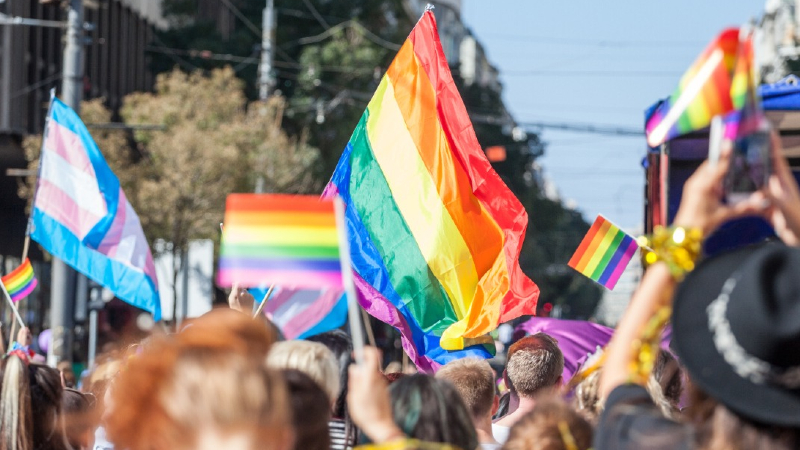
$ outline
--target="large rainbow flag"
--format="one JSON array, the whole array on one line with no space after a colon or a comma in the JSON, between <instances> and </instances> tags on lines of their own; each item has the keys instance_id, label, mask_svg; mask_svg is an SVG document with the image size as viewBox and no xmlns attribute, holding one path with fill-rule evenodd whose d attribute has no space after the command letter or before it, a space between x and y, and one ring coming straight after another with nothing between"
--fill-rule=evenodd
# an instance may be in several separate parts
<instances>
[{"instance_id":1,"label":"large rainbow flag","mask_svg":"<svg viewBox=\"0 0 800 450\"><path fill-rule=\"evenodd\" d=\"M535 312L539 288L521 272L518 259L527 224L526 211L493 170L479 145L464 105L457 90L440 43L433 13L425 12L387 71L352 135L324 195L340 195L346 206L346 215L355 280L361 303L371 315L401 330L405 350L421 370L434 370L441 364L467 355L489 357L494 346L485 335L503 322Z\"/></svg>"}]
</instances>

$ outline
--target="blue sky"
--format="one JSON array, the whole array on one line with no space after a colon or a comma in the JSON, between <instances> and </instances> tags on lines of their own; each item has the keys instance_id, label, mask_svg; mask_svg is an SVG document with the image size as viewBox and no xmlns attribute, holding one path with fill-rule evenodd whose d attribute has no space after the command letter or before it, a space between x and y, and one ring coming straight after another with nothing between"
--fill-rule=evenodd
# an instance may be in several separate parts
<instances>
[{"instance_id":1,"label":"blue sky","mask_svg":"<svg viewBox=\"0 0 800 450\"><path fill-rule=\"evenodd\" d=\"M490 60L501 72L506 103L518 122L537 121L618 125L628 128L643 128L643 110L660 98L668 96L676 86L681 75L714 36L726 26L737 26L759 16L763 12L764 0L678 0L660 1L630 0L601 1L577 0L464 0L462 18L482 42ZM640 163L645 151L644 138L609 136L550 130L544 130L541 135L548 144L546 154L541 160L546 173L556 184L563 199L574 200L589 222L600 212L619 225L632 231L643 224L643 173Z\"/></svg>"}]
</instances>

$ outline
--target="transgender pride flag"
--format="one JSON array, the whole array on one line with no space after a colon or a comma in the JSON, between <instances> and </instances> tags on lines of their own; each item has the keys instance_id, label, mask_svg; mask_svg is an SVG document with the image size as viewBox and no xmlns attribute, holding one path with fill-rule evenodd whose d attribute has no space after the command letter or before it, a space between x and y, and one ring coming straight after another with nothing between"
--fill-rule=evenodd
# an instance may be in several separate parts
<instances>
[{"instance_id":1,"label":"transgender pride flag","mask_svg":"<svg viewBox=\"0 0 800 450\"><path fill-rule=\"evenodd\" d=\"M311 289L276 288L264 308L266 314L270 319L281 331L286 339L303 339L335 329L344 325L347 319L347 301L342 289L330 288L323 290ZM248 290L259 303L265 296L267 289L253 288Z\"/></svg>"},{"instance_id":2,"label":"transgender pride flag","mask_svg":"<svg viewBox=\"0 0 800 450\"><path fill-rule=\"evenodd\" d=\"M38 180L29 230L31 237L45 249L78 271L112 291L116 297L153 314L156 321L162 318L154 263L138 217L123 193L118 179L109 167L85 126L76 113L55 97L51 104L43 141Z\"/></svg>"}]
</instances>

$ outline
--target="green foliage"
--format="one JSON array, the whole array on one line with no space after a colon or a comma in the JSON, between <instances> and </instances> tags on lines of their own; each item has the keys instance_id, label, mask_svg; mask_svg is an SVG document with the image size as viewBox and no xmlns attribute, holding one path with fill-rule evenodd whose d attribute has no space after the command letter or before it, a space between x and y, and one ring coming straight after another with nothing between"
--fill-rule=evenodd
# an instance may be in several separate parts
<instances>
[{"instance_id":1,"label":"green foliage","mask_svg":"<svg viewBox=\"0 0 800 450\"><path fill-rule=\"evenodd\" d=\"M302 174L314 178L300 182L302 186L321 186L330 176L357 122L400 44L406 39L414 21L404 9L402 0L310 0L319 18L302 2L295 0L275 0L277 19L274 73L276 80L274 89L286 99L284 120L280 124L288 136L300 136L308 139L308 145L319 149L317 162ZM579 214L544 196L532 162L543 153L545 145L535 133L514 140L511 131L498 124L481 121L479 117L502 117L506 114L500 93L476 84L465 86L455 70L454 76L468 110L473 117L477 137L483 147L505 145L508 159L492 164L528 211L530 222L520 261L523 269L541 288L540 306L546 303L560 304L568 317L590 317L600 298L601 288L565 266L589 226ZM199 14L196 0L163 0L164 11L174 27L158 34L151 64L158 71L167 71L177 65L184 70L195 68L207 70L232 64L237 77L245 83L244 95L251 100L257 97L257 73L260 37L238 19L235 26L224 37L218 28L216 17ZM265 0L230 0L250 22L260 29ZM233 62L208 58L208 52L253 59L249 62ZM269 168L263 158L247 162L252 167ZM169 54L163 47L187 51L179 56ZM304 140L286 137L292 143Z\"/></svg>"}]
</instances>

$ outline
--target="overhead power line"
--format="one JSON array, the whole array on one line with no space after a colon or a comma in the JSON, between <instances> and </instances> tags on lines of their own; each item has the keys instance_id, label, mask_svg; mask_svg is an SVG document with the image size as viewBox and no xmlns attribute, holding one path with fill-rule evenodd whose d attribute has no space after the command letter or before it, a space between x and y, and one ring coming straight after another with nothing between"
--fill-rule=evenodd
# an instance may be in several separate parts
<instances>
[{"instance_id":1,"label":"overhead power line","mask_svg":"<svg viewBox=\"0 0 800 450\"><path fill-rule=\"evenodd\" d=\"M541 121L524 121L522 122L515 122L515 125L532 130L537 131L544 129L554 129L586 133L635 137L640 138L644 136L643 130L629 127L603 124L593 124L570 122L564 123L560 123ZM469 116L474 123L493 124L502 125L507 119L491 115L486 115L474 114Z\"/></svg>"},{"instance_id":2,"label":"overhead power line","mask_svg":"<svg viewBox=\"0 0 800 450\"><path fill-rule=\"evenodd\" d=\"M706 43L698 41L684 41L678 40L674 41L664 40L635 40L595 39L564 38L549 36L521 35L515 35L499 33L482 33L483 37L495 38L505 40L514 40L530 42L538 42L551 44L570 45L592 46L605 47L646 47L650 48L665 47L702 47Z\"/></svg>"},{"instance_id":3,"label":"overhead power line","mask_svg":"<svg viewBox=\"0 0 800 450\"><path fill-rule=\"evenodd\" d=\"M641 129L619 126L594 124L568 123L536 122L521 122L517 125L527 128L536 129L553 129L586 133L610 135L634 137L640 138L644 136L644 131Z\"/></svg>"},{"instance_id":4,"label":"overhead power line","mask_svg":"<svg viewBox=\"0 0 800 450\"><path fill-rule=\"evenodd\" d=\"M582 77L666 77L675 78L684 75L680 72L666 71L644 70L612 70L608 71L588 70L581 71L569 70L550 70L544 69L542 70L533 69L529 70L503 70L500 76L537 76Z\"/></svg>"}]
</instances>

